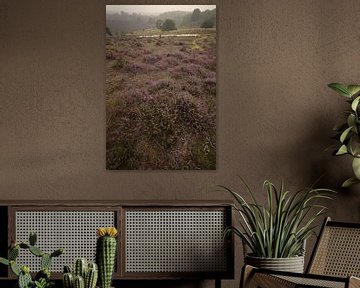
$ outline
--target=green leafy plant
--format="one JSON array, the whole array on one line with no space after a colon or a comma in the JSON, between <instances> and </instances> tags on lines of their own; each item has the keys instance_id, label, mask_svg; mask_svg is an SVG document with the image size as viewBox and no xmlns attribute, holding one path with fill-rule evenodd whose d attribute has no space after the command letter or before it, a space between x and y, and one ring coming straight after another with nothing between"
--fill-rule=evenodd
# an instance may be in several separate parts
<instances>
[{"instance_id":1,"label":"green leafy plant","mask_svg":"<svg viewBox=\"0 0 360 288\"><path fill-rule=\"evenodd\" d=\"M240 215L239 228L234 226L226 228L225 235L231 232L238 236L242 239L244 244L248 246L252 252L252 256L258 257L275 258L286 258L301 255L304 243L314 232L316 219L324 213L326 207L317 203L320 199L332 199L331 195L335 192L327 189L304 188L295 193L285 190L283 183L279 189L267 179L264 183L264 188L267 194L267 205L264 206L257 202L252 191L242 178L246 191L251 198L251 202L246 201L240 194L224 186L218 186L223 190L227 191L233 196L236 201L233 207Z\"/></svg>"},{"instance_id":2,"label":"green leafy plant","mask_svg":"<svg viewBox=\"0 0 360 288\"><path fill-rule=\"evenodd\" d=\"M350 110L346 112L347 117L346 122L336 126L332 129L337 132L336 138L338 138L340 142L339 145L333 154L337 156L345 155L347 154L353 156L352 165L353 171L355 176L348 179L341 185L344 187L348 187L352 185L360 183L360 110L359 106L360 96L360 85L346 85L339 83L332 83L327 86L332 89L342 96L346 97L346 101L350 104Z\"/></svg>"},{"instance_id":3,"label":"green leafy plant","mask_svg":"<svg viewBox=\"0 0 360 288\"><path fill-rule=\"evenodd\" d=\"M63 254L63 249L58 249L52 252L51 254L43 252L41 249L36 246L37 239L37 235L34 233L30 233L29 239L29 243L21 242L17 243L15 242L11 243L8 253L8 259L0 257L0 263L5 265L10 266L11 271L18 277L18 288L48 288L53 286L54 284L50 279L51 274L49 270L53 257L57 257ZM31 276L29 267L25 265L19 266L16 262L20 249L24 249L27 250L34 255L40 258L40 263L41 269L35 276L34 281Z\"/></svg>"}]
</instances>

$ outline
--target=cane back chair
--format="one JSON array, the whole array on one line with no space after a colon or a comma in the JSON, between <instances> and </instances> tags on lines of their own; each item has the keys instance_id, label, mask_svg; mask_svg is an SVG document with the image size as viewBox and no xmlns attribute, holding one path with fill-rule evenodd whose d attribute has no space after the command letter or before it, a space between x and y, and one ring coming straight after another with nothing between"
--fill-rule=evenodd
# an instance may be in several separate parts
<instances>
[{"instance_id":1,"label":"cane back chair","mask_svg":"<svg viewBox=\"0 0 360 288\"><path fill-rule=\"evenodd\" d=\"M335 222L326 217L305 274L273 271L262 269L258 269L248 265L244 266L241 279L240 287L245 288L255 288L296 287L318 287L341 288L351 288L360 287L360 248L360 224L351 223Z\"/></svg>"}]
</instances>

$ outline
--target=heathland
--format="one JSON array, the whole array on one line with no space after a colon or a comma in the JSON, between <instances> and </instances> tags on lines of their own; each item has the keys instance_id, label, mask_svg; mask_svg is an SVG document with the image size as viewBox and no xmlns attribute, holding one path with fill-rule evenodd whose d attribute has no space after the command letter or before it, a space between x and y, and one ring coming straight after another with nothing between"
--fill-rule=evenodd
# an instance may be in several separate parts
<instances>
[{"instance_id":1,"label":"heathland","mask_svg":"<svg viewBox=\"0 0 360 288\"><path fill-rule=\"evenodd\" d=\"M199 169L206 170L215 169L216 165L216 28L181 28L171 31L163 31L157 28L141 29L128 33L118 33L110 36L110 30L106 38L106 130L106 163L107 169L145 170L152 169Z\"/></svg>"}]
</instances>

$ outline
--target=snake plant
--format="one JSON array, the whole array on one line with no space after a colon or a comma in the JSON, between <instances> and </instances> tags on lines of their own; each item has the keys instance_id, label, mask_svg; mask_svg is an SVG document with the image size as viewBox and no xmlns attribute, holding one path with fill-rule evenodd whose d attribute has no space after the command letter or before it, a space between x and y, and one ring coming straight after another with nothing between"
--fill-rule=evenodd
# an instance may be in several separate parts
<instances>
[{"instance_id":1,"label":"snake plant","mask_svg":"<svg viewBox=\"0 0 360 288\"><path fill-rule=\"evenodd\" d=\"M327 86L332 89L342 96L346 97L346 101L350 104L350 108L347 112L347 117L346 122L343 123L334 127L333 130L337 133L336 137L340 141L339 145L333 154L337 156L343 155L347 154L353 156L352 165L354 176L346 180L342 185L344 187L348 187L354 184L360 183L360 110L359 106L360 96L360 85L346 85L339 83L332 83Z\"/></svg>"},{"instance_id":2,"label":"snake plant","mask_svg":"<svg viewBox=\"0 0 360 288\"><path fill-rule=\"evenodd\" d=\"M246 193L250 196L251 201L246 201L245 198L233 190L224 186L218 186L223 190L229 192L234 198L236 203L233 206L240 216L239 227L228 227L225 231L225 235L231 232L240 237L245 245L247 245L255 257L278 258L286 258L301 255L304 243L314 232L316 226L316 220L323 214L326 209L324 205L319 205L318 200L327 199L331 199L334 191L327 189L304 188L295 193L285 190L282 182L280 189L268 180L264 181L264 186L267 196L267 201L266 205L261 205L255 198L254 194L242 178Z\"/></svg>"}]
</instances>

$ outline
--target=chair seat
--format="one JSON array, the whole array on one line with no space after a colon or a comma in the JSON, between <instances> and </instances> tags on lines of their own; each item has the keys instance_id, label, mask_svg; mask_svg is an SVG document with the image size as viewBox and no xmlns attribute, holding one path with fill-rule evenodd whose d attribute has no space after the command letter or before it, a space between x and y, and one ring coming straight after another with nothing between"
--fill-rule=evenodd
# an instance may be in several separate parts
<instances>
[{"instance_id":1,"label":"chair seat","mask_svg":"<svg viewBox=\"0 0 360 288\"><path fill-rule=\"evenodd\" d=\"M360 239L360 223L355 223L333 222L330 218L326 218L322 227L307 269L305 274L286 272L279 272L271 270L260 269L247 265L243 268L242 280L240 284L242 288L253 287L257 288L292 287L314 287L337 288L351 288L360 287L360 251L359 247Z\"/></svg>"}]
</instances>

